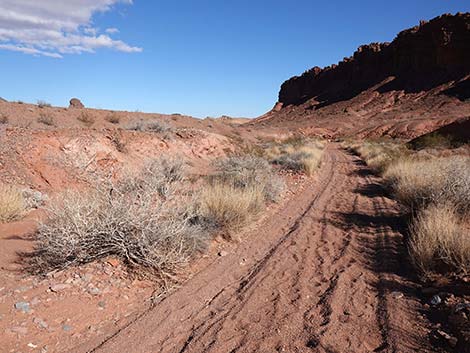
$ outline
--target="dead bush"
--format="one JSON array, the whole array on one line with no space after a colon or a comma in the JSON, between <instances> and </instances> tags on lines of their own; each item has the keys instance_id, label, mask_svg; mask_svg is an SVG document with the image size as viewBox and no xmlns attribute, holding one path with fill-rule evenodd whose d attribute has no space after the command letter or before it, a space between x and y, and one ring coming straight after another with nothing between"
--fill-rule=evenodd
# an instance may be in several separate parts
<instances>
[{"instance_id":1,"label":"dead bush","mask_svg":"<svg viewBox=\"0 0 470 353\"><path fill-rule=\"evenodd\" d=\"M136 131L149 131L161 134L164 134L165 137L168 137L170 132L174 129L168 124L164 122L155 120L153 121L149 121L145 122L141 120L138 121L132 122L131 124L126 127L126 129Z\"/></svg>"},{"instance_id":2,"label":"dead bush","mask_svg":"<svg viewBox=\"0 0 470 353\"><path fill-rule=\"evenodd\" d=\"M407 158L399 159L388 167L384 174L385 181L391 188L400 202L411 209L422 208L432 203L439 204L450 203L454 205L460 213L466 213L470 212L470 157L464 156L454 156L450 157L428 158L423 160L411 158Z\"/></svg>"},{"instance_id":3,"label":"dead bush","mask_svg":"<svg viewBox=\"0 0 470 353\"><path fill-rule=\"evenodd\" d=\"M164 163L150 163L148 168L138 175L127 178L118 183L109 182L87 192L65 192L49 209L49 220L40 226L37 235L37 243L31 268L34 272L45 273L49 271L87 263L110 256L119 257L133 269L145 269L145 273L150 273L160 279L164 283L176 281L181 268L186 265L195 254L207 246L209 235L199 223L194 221L195 217L190 208L190 200L180 193L165 197L160 194L162 179L171 184L181 180L180 168L166 165L160 168ZM181 190L181 186L175 189Z\"/></svg>"},{"instance_id":4,"label":"dead bush","mask_svg":"<svg viewBox=\"0 0 470 353\"><path fill-rule=\"evenodd\" d=\"M7 115L5 114L0 114L0 124L7 124L9 121L9 119Z\"/></svg>"},{"instance_id":5,"label":"dead bush","mask_svg":"<svg viewBox=\"0 0 470 353\"><path fill-rule=\"evenodd\" d=\"M392 142L367 142L354 143L348 144L347 147L348 147L359 155L371 169L378 173L383 173L390 164L399 159L409 155L409 151L405 146Z\"/></svg>"},{"instance_id":6,"label":"dead bush","mask_svg":"<svg viewBox=\"0 0 470 353\"><path fill-rule=\"evenodd\" d=\"M148 122L145 127L145 130L154 132L159 133L169 133L172 129L172 127L168 124L164 122L160 121L150 121L152 122Z\"/></svg>"},{"instance_id":7,"label":"dead bush","mask_svg":"<svg viewBox=\"0 0 470 353\"><path fill-rule=\"evenodd\" d=\"M426 274L432 272L446 272L449 270L454 270L469 274L470 268L470 225L464 222L463 218L452 204L447 203L445 204L435 204L430 206L419 213L412 223L411 228L410 253L413 260L417 266Z\"/></svg>"},{"instance_id":8,"label":"dead bush","mask_svg":"<svg viewBox=\"0 0 470 353\"><path fill-rule=\"evenodd\" d=\"M136 131L143 131L145 130L144 125L145 124L141 121L135 121L133 122L132 122L128 125L126 127L127 130Z\"/></svg>"},{"instance_id":9,"label":"dead bush","mask_svg":"<svg viewBox=\"0 0 470 353\"><path fill-rule=\"evenodd\" d=\"M269 163L264 159L258 157L247 155L249 156L234 156L214 162L216 173L211 177L219 182L230 184L238 188L242 188L259 187L267 201L276 201L283 190L285 185L283 181L275 172Z\"/></svg>"},{"instance_id":10,"label":"dead bush","mask_svg":"<svg viewBox=\"0 0 470 353\"><path fill-rule=\"evenodd\" d=\"M50 115L46 113L40 113L40 115L37 120L38 122L48 126L56 126L56 124L54 118Z\"/></svg>"},{"instance_id":11,"label":"dead bush","mask_svg":"<svg viewBox=\"0 0 470 353\"><path fill-rule=\"evenodd\" d=\"M16 220L22 216L26 208L26 203L22 193L18 188L8 185L0 184L0 223L9 222Z\"/></svg>"},{"instance_id":12,"label":"dead bush","mask_svg":"<svg viewBox=\"0 0 470 353\"><path fill-rule=\"evenodd\" d=\"M105 119L107 119L105 120L113 124L119 124L121 119L119 115L115 113L111 113L113 114L109 114Z\"/></svg>"},{"instance_id":13,"label":"dead bush","mask_svg":"<svg viewBox=\"0 0 470 353\"><path fill-rule=\"evenodd\" d=\"M47 107L51 107L51 104L43 100L38 100L37 103L38 107L42 109L43 108Z\"/></svg>"},{"instance_id":14,"label":"dead bush","mask_svg":"<svg viewBox=\"0 0 470 353\"><path fill-rule=\"evenodd\" d=\"M323 147L320 143L311 142L303 145L295 139L296 144L282 145L273 147L266 152L267 156L273 164L281 166L281 168L295 172L303 172L309 176L313 175L317 168L319 167L321 158L323 151Z\"/></svg>"},{"instance_id":15,"label":"dead bush","mask_svg":"<svg viewBox=\"0 0 470 353\"><path fill-rule=\"evenodd\" d=\"M95 122L95 118L90 114L86 112L82 112L77 118L77 120L83 123L87 126L91 126Z\"/></svg>"}]
</instances>

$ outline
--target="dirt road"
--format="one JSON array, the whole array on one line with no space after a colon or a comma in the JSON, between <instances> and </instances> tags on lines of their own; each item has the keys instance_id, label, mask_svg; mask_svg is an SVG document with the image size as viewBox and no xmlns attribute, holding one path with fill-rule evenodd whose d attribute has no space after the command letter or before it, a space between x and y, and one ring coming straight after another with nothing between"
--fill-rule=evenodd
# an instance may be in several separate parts
<instances>
[{"instance_id":1,"label":"dirt road","mask_svg":"<svg viewBox=\"0 0 470 353\"><path fill-rule=\"evenodd\" d=\"M407 279L408 268L400 227L402 223L395 203L384 196L376 177L370 174L359 159L332 145L326 149L321 169L313 180L307 184L304 191L295 197L244 240L235 252L217 260L131 325L95 347L94 352L335 352L422 352L431 351L427 345L424 319L419 314L419 304L413 295L415 288L413 282Z\"/></svg>"}]
</instances>

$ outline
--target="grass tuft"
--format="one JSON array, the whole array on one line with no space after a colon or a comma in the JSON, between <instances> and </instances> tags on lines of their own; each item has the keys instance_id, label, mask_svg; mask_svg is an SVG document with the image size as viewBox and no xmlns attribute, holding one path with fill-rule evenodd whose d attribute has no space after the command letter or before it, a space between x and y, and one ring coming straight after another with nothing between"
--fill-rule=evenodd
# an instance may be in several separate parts
<instances>
[{"instance_id":1,"label":"grass tuft","mask_svg":"<svg viewBox=\"0 0 470 353\"><path fill-rule=\"evenodd\" d=\"M10 222L19 219L23 214L26 208L26 203L23 196L22 192L18 189L12 186L0 184L0 223Z\"/></svg>"},{"instance_id":2,"label":"grass tuft","mask_svg":"<svg viewBox=\"0 0 470 353\"><path fill-rule=\"evenodd\" d=\"M446 204L436 204L432 205L420 212L411 225L410 253L416 265L426 274L433 272L446 272L450 270L455 270L466 274L470 272L470 225L465 223L453 204Z\"/></svg>"}]
</instances>

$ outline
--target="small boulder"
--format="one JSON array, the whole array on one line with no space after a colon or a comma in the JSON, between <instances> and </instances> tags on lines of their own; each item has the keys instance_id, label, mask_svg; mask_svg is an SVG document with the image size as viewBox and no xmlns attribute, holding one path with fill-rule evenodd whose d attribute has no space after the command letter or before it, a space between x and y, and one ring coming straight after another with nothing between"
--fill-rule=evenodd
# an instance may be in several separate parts
<instances>
[{"instance_id":1,"label":"small boulder","mask_svg":"<svg viewBox=\"0 0 470 353\"><path fill-rule=\"evenodd\" d=\"M82 102L77 98L72 98L70 101L69 108L73 108L80 109L84 108L84 106Z\"/></svg>"}]
</instances>

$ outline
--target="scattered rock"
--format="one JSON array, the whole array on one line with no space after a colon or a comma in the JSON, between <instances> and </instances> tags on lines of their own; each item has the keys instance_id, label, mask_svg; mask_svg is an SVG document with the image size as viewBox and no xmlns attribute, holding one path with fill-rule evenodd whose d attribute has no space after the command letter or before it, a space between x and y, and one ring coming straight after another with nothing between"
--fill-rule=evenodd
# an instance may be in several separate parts
<instances>
[{"instance_id":1,"label":"scattered rock","mask_svg":"<svg viewBox=\"0 0 470 353\"><path fill-rule=\"evenodd\" d=\"M82 102L77 98L72 98L69 103L69 108L73 108L80 109L84 108L84 106Z\"/></svg>"},{"instance_id":2,"label":"scattered rock","mask_svg":"<svg viewBox=\"0 0 470 353\"><path fill-rule=\"evenodd\" d=\"M22 311L24 313L29 313L31 311L30 304L31 303L25 302L18 302L14 305L16 309Z\"/></svg>"},{"instance_id":3,"label":"scattered rock","mask_svg":"<svg viewBox=\"0 0 470 353\"><path fill-rule=\"evenodd\" d=\"M454 308L454 312L457 313L461 311L469 311L470 313L470 303L458 303Z\"/></svg>"},{"instance_id":4,"label":"scattered rock","mask_svg":"<svg viewBox=\"0 0 470 353\"><path fill-rule=\"evenodd\" d=\"M457 345L458 341L458 339L457 338L450 335L444 331L440 330L437 330L437 334L447 342L451 347L455 347Z\"/></svg>"},{"instance_id":5,"label":"scattered rock","mask_svg":"<svg viewBox=\"0 0 470 353\"><path fill-rule=\"evenodd\" d=\"M43 329L47 329L49 327L47 323L42 319L40 318L34 318L33 321L37 326Z\"/></svg>"},{"instance_id":6,"label":"scattered rock","mask_svg":"<svg viewBox=\"0 0 470 353\"><path fill-rule=\"evenodd\" d=\"M72 330L73 329L72 326L68 325L63 325L62 328L64 331L68 332Z\"/></svg>"},{"instance_id":7,"label":"scattered rock","mask_svg":"<svg viewBox=\"0 0 470 353\"><path fill-rule=\"evenodd\" d=\"M37 348L38 346L30 342L30 343L27 344L28 347L33 348Z\"/></svg>"},{"instance_id":8,"label":"scattered rock","mask_svg":"<svg viewBox=\"0 0 470 353\"><path fill-rule=\"evenodd\" d=\"M396 291L395 291L391 293L392 297L396 299L398 299L403 298L404 294L400 292Z\"/></svg>"},{"instance_id":9,"label":"scattered rock","mask_svg":"<svg viewBox=\"0 0 470 353\"><path fill-rule=\"evenodd\" d=\"M98 303L98 307L102 309L104 309L106 306L106 302L104 301L99 301Z\"/></svg>"},{"instance_id":10,"label":"scattered rock","mask_svg":"<svg viewBox=\"0 0 470 353\"><path fill-rule=\"evenodd\" d=\"M69 284L65 284L65 283L63 284L55 284L50 286L49 288L51 291L56 293L59 292L63 291L71 287Z\"/></svg>"},{"instance_id":11,"label":"scattered rock","mask_svg":"<svg viewBox=\"0 0 470 353\"><path fill-rule=\"evenodd\" d=\"M93 276L93 275L89 273L85 273L87 274L81 275L81 279L86 282L88 282L92 280Z\"/></svg>"},{"instance_id":12,"label":"scattered rock","mask_svg":"<svg viewBox=\"0 0 470 353\"><path fill-rule=\"evenodd\" d=\"M96 295L94 296L101 294L101 290L99 288L95 287L92 287L88 289L88 293L92 295Z\"/></svg>"},{"instance_id":13,"label":"scattered rock","mask_svg":"<svg viewBox=\"0 0 470 353\"><path fill-rule=\"evenodd\" d=\"M442 300L440 296L439 295L435 295L431 298L430 303L430 304L435 306L441 304Z\"/></svg>"},{"instance_id":14,"label":"scattered rock","mask_svg":"<svg viewBox=\"0 0 470 353\"><path fill-rule=\"evenodd\" d=\"M224 250L220 250L222 251L219 251L218 256L223 257L228 255L228 252Z\"/></svg>"}]
</instances>

